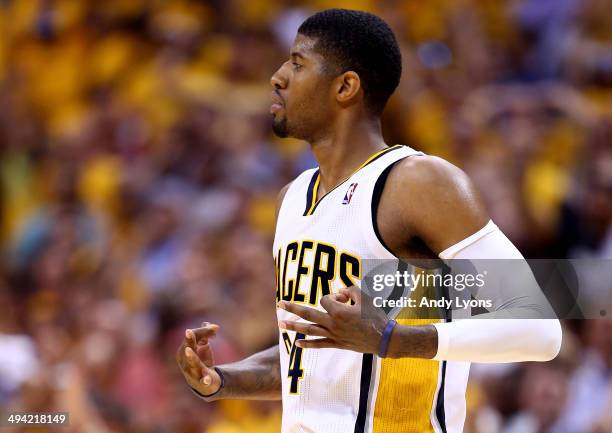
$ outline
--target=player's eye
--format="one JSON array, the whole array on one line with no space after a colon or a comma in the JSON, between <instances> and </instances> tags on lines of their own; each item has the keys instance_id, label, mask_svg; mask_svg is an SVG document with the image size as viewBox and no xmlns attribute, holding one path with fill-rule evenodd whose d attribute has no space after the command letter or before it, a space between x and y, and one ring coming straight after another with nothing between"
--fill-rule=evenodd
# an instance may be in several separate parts
<instances>
[{"instance_id":1,"label":"player's eye","mask_svg":"<svg viewBox=\"0 0 612 433\"><path fill-rule=\"evenodd\" d=\"M295 62L292 62L293 68L295 70L300 70L303 65L300 64Z\"/></svg>"}]
</instances>

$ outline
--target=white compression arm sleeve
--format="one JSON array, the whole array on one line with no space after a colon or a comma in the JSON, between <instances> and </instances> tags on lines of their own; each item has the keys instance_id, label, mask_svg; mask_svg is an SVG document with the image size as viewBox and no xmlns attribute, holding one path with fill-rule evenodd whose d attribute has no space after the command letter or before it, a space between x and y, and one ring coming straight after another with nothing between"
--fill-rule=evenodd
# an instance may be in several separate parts
<instances>
[{"instance_id":1,"label":"white compression arm sleeve","mask_svg":"<svg viewBox=\"0 0 612 433\"><path fill-rule=\"evenodd\" d=\"M547 361L555 358L560 349L562 337L561 327L559 321L550 317L555 317L541 290L533 290L533 284L537 284L529 267L518 250L493 222L489 221L486 226L473 235L443 251L439 256L448 263L449 259L513 259L522 264L521 273L522 277L514 280L518 282L516 290L512 290L512 297L486 285L473 295L477 299L481 298L494 300L494 312L485 314L476 319L461 319L450 322L434 324L438 334L438 350L434 360L444 360L492 363L534 361ZM516 312L520 312L519 317L524 317L527 310L533 318L511 319L498 317L516 317Z\"/></svg>"}]
</instances>

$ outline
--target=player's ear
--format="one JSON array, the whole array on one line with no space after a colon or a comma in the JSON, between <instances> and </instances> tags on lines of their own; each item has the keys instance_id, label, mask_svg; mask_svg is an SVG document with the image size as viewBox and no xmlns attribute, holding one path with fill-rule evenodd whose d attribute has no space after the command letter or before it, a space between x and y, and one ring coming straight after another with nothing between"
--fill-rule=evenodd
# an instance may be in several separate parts
<instances>
[{"instance_id":1,"label":"player's ear","mask_svg":"<svg viewBox=\"0 0 612 433\"><path fill-rule=\"evenodd\" d=\"M359 95L361 88L360 78L356 72L352 71L348 71L343 73L336 78L336 100L343 105L348 105L354 102L356 97Z\"/></svg>"}]
</instances>

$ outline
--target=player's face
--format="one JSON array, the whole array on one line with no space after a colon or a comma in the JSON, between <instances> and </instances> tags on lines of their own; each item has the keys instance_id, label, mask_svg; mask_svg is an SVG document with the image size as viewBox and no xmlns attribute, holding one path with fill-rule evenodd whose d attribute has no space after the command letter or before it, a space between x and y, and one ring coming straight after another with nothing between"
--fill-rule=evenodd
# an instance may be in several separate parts
<instances>
[{"instance_id":1,"label":"player's face","mask_svg":"<svg viewBox=\"0 0 612 433\"><path fill-rule=\"evenodd\" d=\"M331 93L331 85L333 77L323 71L324 58L313 50L317 39L310 38L298 33L290 52L290 58L275 72L270 81L274 89L272 93L272 103L270 110L273 117L273 131L280 137L293 137L310 141L323 132L330 121L332 104Z\"/></svg>"}]
</instances>

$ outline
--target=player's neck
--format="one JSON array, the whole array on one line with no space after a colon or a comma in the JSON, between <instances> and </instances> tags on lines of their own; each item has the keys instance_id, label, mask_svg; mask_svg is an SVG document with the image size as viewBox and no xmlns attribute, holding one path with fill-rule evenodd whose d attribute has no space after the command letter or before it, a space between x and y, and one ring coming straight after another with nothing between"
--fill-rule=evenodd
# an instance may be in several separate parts
<instances>
[{"instance_id":1,"label":"player's neck","mask_svg":"<svg viewBox=\"0 0 612 433\"><path fill-rule=\"evenodd\" d=\"M337 126L330 135L311 143L313 153L319 164L321 179L319 189L320 193L325 193L343 181L358 169L358 167L372 155L386 146L383 139L379 121L372 121L341 125Z\"/></svg>"}]
</instances>

